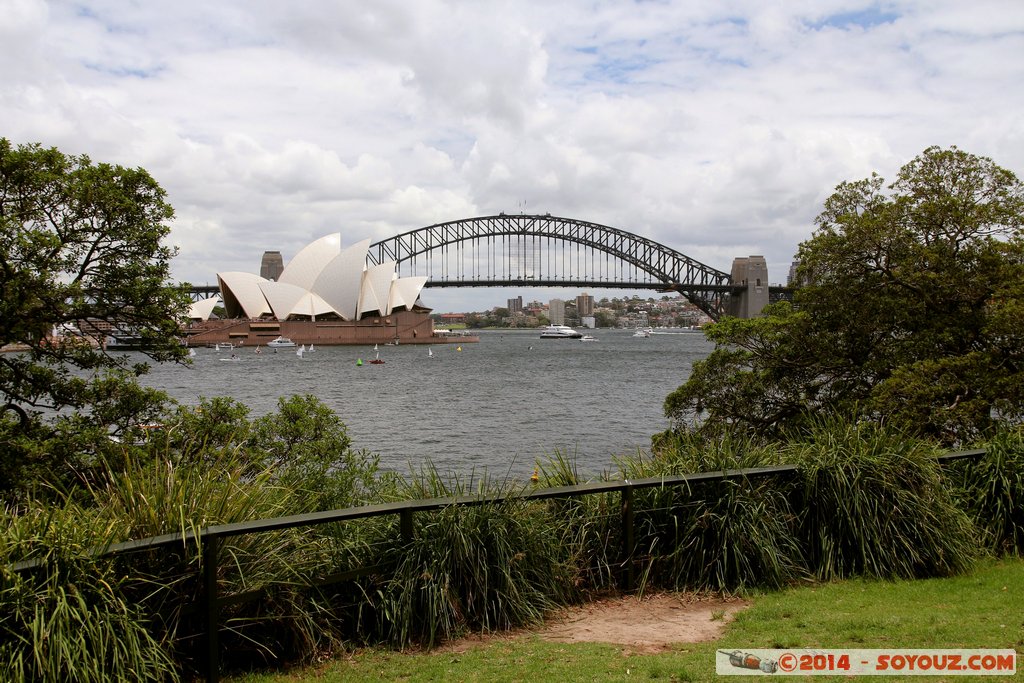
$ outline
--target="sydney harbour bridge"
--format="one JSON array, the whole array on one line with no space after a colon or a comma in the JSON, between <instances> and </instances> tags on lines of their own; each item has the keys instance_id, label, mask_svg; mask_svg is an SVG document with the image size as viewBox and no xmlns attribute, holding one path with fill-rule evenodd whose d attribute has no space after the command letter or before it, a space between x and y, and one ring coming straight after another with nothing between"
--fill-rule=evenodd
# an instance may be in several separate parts
<instances>
[{"instance_id":1,"label":"sydney harbour bridge","mask_svg":"<svg viewBox=\"0 0 1024 683\"><path fill-rule=\"evenodd\" d=\"M744 318L756 315L767 301L788 297L787 288L769 286L764 258L757 256L736 258L730 273L715 269L657 242L620 229L580 220L549 215L504 214L462 219L421 228L370 244L367 259L369 266L394 260L399 276L427 276L426 287L553 287L603 289L646 289L680 294L716 320L726 314ZM210 295L217 288L195 287L195 296Z\"/></svg>"}]
</instances>

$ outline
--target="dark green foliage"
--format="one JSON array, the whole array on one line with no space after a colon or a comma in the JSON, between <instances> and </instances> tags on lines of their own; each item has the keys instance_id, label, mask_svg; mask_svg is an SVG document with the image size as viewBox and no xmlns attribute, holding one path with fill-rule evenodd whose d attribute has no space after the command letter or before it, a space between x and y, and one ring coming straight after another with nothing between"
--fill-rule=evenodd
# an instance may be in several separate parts
<instances>
[{"instance_id":1,"label":"dark green foliage","mask_svg":"<svg viewBox=\"0 0 1024 683\"><path fill-rule=\"evenodd\" d=\"M465 507L449 506L435 512L417 514L413 540L401 543L389 542L383 558L392 573L378 589L377 613L380 617L379 632L387 640L402 647L414 641L433 645L468 629L490 631L501 630L538 621L549 608L574 600L578 595L571 547L566 545L560 522L545 504L513 500L500 503L485 502ZM515 492L515 485L491 481L485 477L475 481L446 481L431 467L408 482L412 497L469 496L487 497Z\"/></svg>"},{"instance_id":2,"label":"dark green foliage","mask_svg":"<svg viewBox=\"0 0 1024 683\"><path fill-rule=\"evenodd\" d=\"M755 482L740 479L692 487L690 500L676 500L668 510L656 509L642 516L640 531L650 560L646 573L646 584L675 590L702 589L731 591L751 586L780 587L804 576L801 550L793 534L794 516L785 493L775 482Z\"/></svg>"},{"instance_id":3,"label":"dark green foliage","mask_svg":"<svg viewBox=\"0 0 1024 683\"><path fill-rule=\"evenodd\" d=\"M312 395L280 397L277 411L252 420L247 407L229 398L204 399L195 407L178 406L174 412L163 418L162 428L135 435L144 437L144 446L155 458L168 457L181 466L213 466L225 458L240 463L247 474L254 476L266 472L275 485L301 492L295 499L304 501L305 511L345 508L367 502L387 480L381 481L377 456L366 451L353 449L346 428L337 415Z\"/></svg>"},{"instance_id":4,"label":"dark green foliage","mask_svg":"<svg viewBox=\"0 0 1024 683\"><path fill-rule=\"evenodd\" d=\"M130 579L114 569L114 563L89 558L86 548L103 543L103 529L84 524L74 509L32 507L19 516L2 515L5 532L0 541L0 679L7 681L125 681L178 681L177 670L166 641L152 635L148 629L151 620L143 605L134 604L124 591ZM12 562L26 559L36 560L38 567L29 571L13 572Z\"/></svg>"},{"instance_id":5,"label":"dark green foliage","mask_svg":"<svg viewBox=\"0 0 1024 683\"><path fill-rule=\"evenodd\" d=\"M660 434L656 457L623 459L617 479L638 479L702 471L717 472L794 462L798 473L633 489L635 554L628 558L620 492L527 501L514 496L535 487L581 485L573 460L560 454L538 465L538 483L495 481L483 476L445 478L430 466L404 480L377 476L376 461L353 452L339 424L309 396L283 402L279 413L251 422L243 408L228 401L207 401L124 448L117 468L92 481L92 499L47 508L77 550L127 538L194 531L208 526L308 511L310 499L376 502L458 496L475 503L415 513L409 538L397 514L225 539L219 558L218 586L223 596L252 595L250 600L230 600L220 613L222 658L230 669L308 661L350 643L436 644L466 631L494 631L536 622L550 609L621 585L630 576L636 589L734 590L845 576L920 577L955 573L967 568L978 553L976 520L994 517L985 539L1020 539L1019 432L997 439L992 460L968 473L951 467L948 479L934 461L935 449L897 430L832 418L806 423L789 445L767 445L735 435L710 440L689 432ZM191 654L203 628L201 616L186 609L201 597L199 543L190 541L162 551L138 553L94 566L82 556L78 570L105 576L112 595L142 627L134 648L157 647L183 672L201 667ZM87 591L83 602L48 580L65 583L59 565L38 576L42 586L88 622L110 596ZM39 598L26 587L30 574L14 578L0 597L0 612ZM47 554L56 540L42 537L17 544L10 561ZM15 630L0 633L19 658L40 643L23 635L23 615ZM372 571L338 585L323 580L361 567ZM977 486L999 476L991 494ZM289 427L305 416L310 420L299 432ZM976 505L969 517L956 502Z\"/></svg>"},{"instance_id":6,"label":"dark green foliage","mask_svg":"<svg viewBox=\"0 0 1024 683\"><path fill-rule=\"evenodd\" d=\"M98 323L112 323L115 329L130 330L146 339L146 353L157 360L182 359L186 353L177 342L178 320L189 304L186 291L169 286L169 261L175 251L163 245L174 210L164 201L165 192L144 170L94 163L86 156L74 157L36 145L13 146L5 138L0 141L0 345L19 342L28 348L27 354L0 357L0 398L5 402L54 408L83 406L82 386L72 368L92 370L112 367L131 377L145 371L70 334L60 342L48 338L55 327L61 332L94 335Z\"/></svg>"},{"instance_id":7,"label":"dark green foliage","mask_svg":"<svg viewBox=\"0 0 1024 683\"><path fill-rule=\"evenodd\" d=\"M560 544L570 555L575 574L571 582L574 589L587 592L593 592L615 588L622 570L621 527L621 497L617 494L606 493L577 497L554 498L546 502L549 512L562 537ZM547 488L578 485L585 482L576 468L575 459L556 449L550 457L537 464L538 478L536 487Z\"/></svg>"},{"instance_id":8,"label":"dark green foliage","mask_svg":"<svg viewBox=\"0 0 1024 683\"><path fill-rule=\"evenodd\" d=\"M963 510L959 508L935 458L937 449L900 431L865 422L854 423L832 418L821 420L816 427L786 449L785 456L799 466L801 481L800 501L801 523L798 531L810 572L824 580L858 575L891 578L915 578L956 574L968 568L978 553L974 527Z\"/></svg>"},{"instance_id":9,"label":"dark green foliage","mask_svg":"<svg viewBox=\"0 0 1024 683\"><path fill-rule=\"evenodd\" d=\"M425 519L417 524L415 539L410 544L394 547L394 573L381 588L381 599L378 610L382 617L381 630L386 639L402 647L414 641L432 645L468 630L496 631L538 621L549 608L564 601L557 599L571 590L571 568L564 564L555 527L543 517L543 511L513 503L448 509L423 515Z\"/></svg>"},{"instance_id":10,"label":"dark green foliage","mask_svg":"<svg viewBox=\"0 0 1024 683\"><path fill-rule=\"evenodd\" d=\"M126 539L192 532L214 525L284 516L313 510L322 504L363 502L392 484L378 481L376 458L352 449L341 421L311 396L281 400L280 412L249 422L246 408L228 400L203 401L197 409L180 408L158 429L127 429L124 441L101 440L108 448L72 497L43 509L29 499L21 521L48 508L66 534L74 532L76 553ZM221 547L219 581L225 594L254 591L258 599L225 607L222 616L225 662L276 662L306 658L336 646L341 632L359 638L359 631L346 622L348 615L309 585L336 566L364 562L365 542L327 529L300 529L232 538ZM130 555L112 564L97 563L95 569L84 555L80 559L85 572L116 566L118 582L105 578L113 596L149 620L137 619L161 642L165 660L189 670L194 649L189 644L204 628L199 615L184 609L200 600L201 545L196 540L178 546ZM108 609L105 594L81 592L83 599L54 596L66 602L67 619L84 621ZM10 562L53 552L51 537L39 534L11 548ZM11 621L0 632L23 657L25 648L43 647L32 635L21 637ZM30 584L23 580L0 598L0 614L32 593ZM45 566L35 574L48 591L67 580L58 568ZM86 642L68 638L67 648Z\"/></svg>"},{"instance_id":11,"label":"dark green foliage","mask_svg":"<svg viewBox=\"0 0 1024 683\"><path fill-rule=\"evenodd\" d=\"M163 392L145 388L115 372L105 372L80 384L80 397L88 409L62 413L47 420L38 414L31 414L26 421L16 420L9 411L0 418L0 498L12 503L22 502L31 491L36 497L59 494L73 495L75 490L85 485L96 472L117 465L125 449L123 444L138 440L144 431L140 426L160 421L166 409L167 396Z\"/></svg>"},{"instance_id":12,"label":"dark green foliage","mask_svg":"<svg viewBox=\"0 0 1024 683\"><path fill-rule=\"evenodd\" d=\"M987 453L981 460L959 463L950 466L950 478L962 483L962 490L957 492L963 506L972 517L977 528L981 530L984 544L997 554L1024 555L1024 431L1019 426L1003 429L986 445Z\"/></svg>"},{"instance_id":13,"label":"dark green foliage","mask_svg":"<svg viewBox=\"0 0 1024 683\"><path fill-rule=\"evenodd\" d=\"M15 146L0 137L0 345L17 344L21 352L0 354L0 498L17 502L42 485L62 489L75 486L108 452L109 437L120 437L131 425L144 424L162 410L163 395L139 388L135 381L149 366L98 346L110 329L140 336L145 354L158 361L183 360L186 349L178 342L179 323L189 304L186 290L169 284L170 261L175 251L164 244L173 212L162 189L145 170L93 163L87 156L72 156L36 145Z\"/></svg>"},{"instance_id":14,"label":"dark green foliage","mask_svg":"<svg viewBox=\"0 0 1024 683\"><path fill-rule=\"evenodd\" d=\"M763 479L740 478L697 484L690 487L655 488L636 491L638 546L643 552L645 582L648 586L673 589L733 590L751 586L777 587L804 577L802 552L795 536L795 515L788 502L794 488L791 479L782 476ZM678 474L743 469L777 464L774 452L742 438L725 437L714 442L687 435L669 433L660 437L656 459L631 461L623 473L626 479Z\"/></svg>"}]
</instances>

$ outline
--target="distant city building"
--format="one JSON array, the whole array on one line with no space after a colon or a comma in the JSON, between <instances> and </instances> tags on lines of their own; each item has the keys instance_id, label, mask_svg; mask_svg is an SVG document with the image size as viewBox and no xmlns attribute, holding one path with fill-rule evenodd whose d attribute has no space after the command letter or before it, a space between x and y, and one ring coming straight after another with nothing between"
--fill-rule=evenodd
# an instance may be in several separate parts
<instances>
[{"instance_id":1,"label":"distant city building","mask_svg":"<svg viewBox=\"0 0 1024 683\"><path fill-rule=\"evenodd\" d=\"M793 286L796 284L797 272L799 261L793 261L790 267L787 279L787 286Z\"/></svg>"},{"instance_id":2,"label":"distant city building","mask_svg":"<svg viewBox=\"0 0 1024 683\"><path fill-rule=\"evenodd\" d=\"M564 324L565 318L565 301L558 299L552 299L549 303L549 320L551 324Z\"/></svg>"},{"instance_id":3,"label":"distant city building","mask_svg":"<svg viewBox=\"0 0 1024 683\"><path fill-rule=\"evenodd\" d=\"M593 329L596 328L596 318L593 316L582 316L581 319L581 325L589 329Z\"/></svg>"},{"instance_id":4,"label":"distant city building","mask_svg":"<svg viewBox=\"0 0 1024 683\"><path fill-rule=\"evenodd\" d=\"M512 315L523 312L523 302L522 295L518 297L513 299L507 299L507 308L510 315Z\"/></svg>"},{"instance_id":5,"label":"distant city building","mask_svg":"<svg viewBox=\"0 0 1024 683\"><path fill-rule=\"evenodd\" d=\"M466 313L443 313L438 316L441 323L449 325L456 324L464 324L466 320Z\"/></svg>"},{"instance_id":6,"label":"distant city building","mask_svg":"<svg viewBox=\"0 0 1024 683\"><path fill-rule=\"evenodd\" d=\"M585 316L592 316L594 313L594 297L589 295L585 291L582 294L576 297L576 302L577 314L582 317Z\"/></svg>"},{"instance_id":7,"label":"distant city building","mask_svg":"<svg viewBox=\"0 0 1024 683\"><path fill-rule=\"evenodd\" d=\"M265 251L262 258L260 273L260 277L266 280L278 281L284 269L283 259L280 251Z\"/></svg>"}]
</instances>

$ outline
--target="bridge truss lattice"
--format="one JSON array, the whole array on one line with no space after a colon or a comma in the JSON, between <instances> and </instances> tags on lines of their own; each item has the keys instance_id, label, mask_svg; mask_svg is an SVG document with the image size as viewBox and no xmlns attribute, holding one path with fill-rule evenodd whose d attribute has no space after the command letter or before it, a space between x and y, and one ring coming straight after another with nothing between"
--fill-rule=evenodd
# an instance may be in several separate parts
<instances>
[{"instance_id":1,"label":"bridge truss lattice","mask_svg":"<svg viewBox=\"0 0 1024 683\"><path fill-rule=\"evenodd\" d=\"M501 214L446 222L406 232L370 245L367 262L374 264L395 261L401 276L426 276L428 287L488 287L501 286L645 289L680 293L717 321L727 308L731 287L730 274L708 266L660 243L616 228L579 220L548 215Z\"/></svg>"}]
</instances>

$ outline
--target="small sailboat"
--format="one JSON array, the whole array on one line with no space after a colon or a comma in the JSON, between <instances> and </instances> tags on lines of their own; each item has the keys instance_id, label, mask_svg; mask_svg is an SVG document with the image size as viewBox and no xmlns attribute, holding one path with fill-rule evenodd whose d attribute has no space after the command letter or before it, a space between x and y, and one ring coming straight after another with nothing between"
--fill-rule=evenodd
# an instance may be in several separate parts
<instances>
[{"instance_id":1,"label":"small sailboat","mask_svg":"<svg viewBox=\"0 0 1024 683\"><path fill-rule=\"evenodd\" d=\"M262 352L259 345L257 345L257 346L254 351L254 352L256 355L260 355Z\"/></svg>"},{"instance_id":2,"label":"small sailboat","mask_svg":"<svg viewBox=\"0 0 1024 683\"><path fill-rule=\"evenodd\" d=\"M311 343L308 350L310 352L315 352L314 344L312 343Z\"/></svg>"},{"instance_id":3,"label":"small sailboat","mask_svg":"<svg viewBox=\"0 0 1024 683\"><path fill-rule=\"evenodd\" d=\"M197 355L194 349L190 348L189 347L188 356L188 357L193 358Z\"/></svg>"},{"instance_id":4,"label":"small sailboat","mask_svg":"<svg viewBox=\"0 0 1024 683\"><path fill-rule=\"evenodd\" d=\"M376 357L368 362L372 364L384 364L385 362L384 360L380 359L379 354L379 352L377 352Z\"/></svg>"},{"instance_id":5,"label":"small sailboat","mask_svg":"<svg viewBox=\"0 0 1024 683\"><path fill-rule=\"evenodd\" d=\"M433 353L431 348L428 348L428 357L433 357L434 354Z\"/></svg>"},{"instance_id":6,"label":"small sailboat","mask_svg":"<svg viewBox=\"0 0 1024 683\"><path fill-rule=\"evenodd\" d=\"M374 351L377 351L378 350L378 346L375 342L374 349Z\"/></svg>"},{"instance_id":7,"label":"small sailboat","mask_svg":"<svg viewBox=\"0 0 1024 683\"><path fill-rule=\"evenodd\" d=\"M296 350L296 355L300 358L302 358L305 351L305 346L303 345Z\"/></svg>"}]
</instances>

